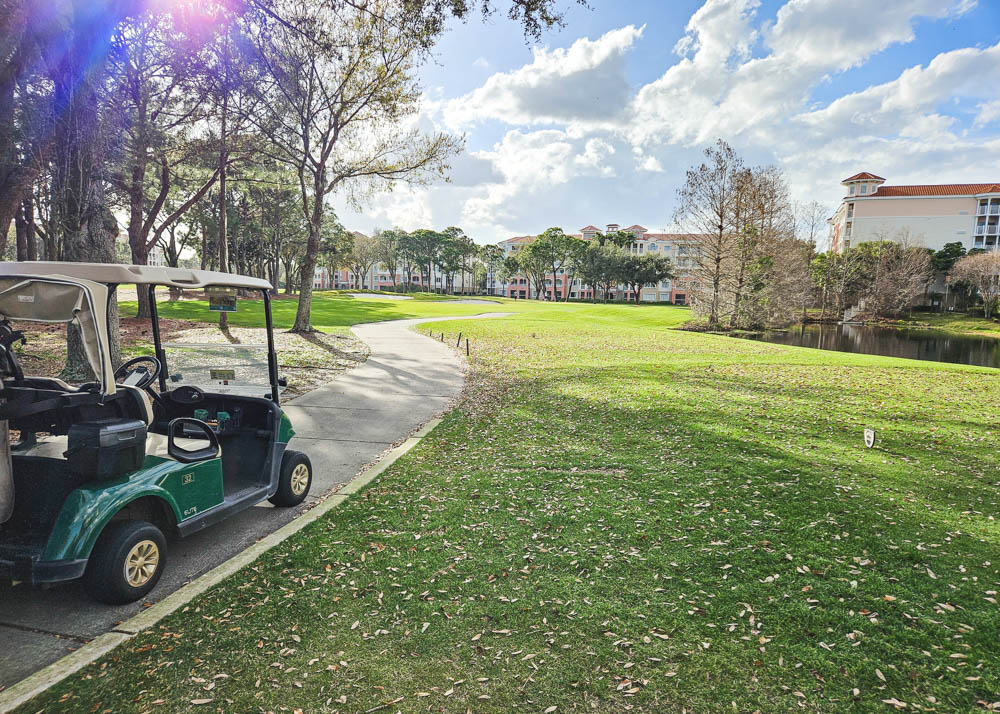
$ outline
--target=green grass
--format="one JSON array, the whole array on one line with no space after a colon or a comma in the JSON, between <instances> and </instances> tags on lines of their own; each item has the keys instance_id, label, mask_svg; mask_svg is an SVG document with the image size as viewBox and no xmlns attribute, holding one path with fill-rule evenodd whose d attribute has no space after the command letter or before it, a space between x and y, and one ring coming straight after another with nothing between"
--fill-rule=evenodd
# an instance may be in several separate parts
<instances>
[{"instance_id":1,"label":"green grass","mask_svg":"<svg viewBox=\"0 0 1000 714\"><path fill-rule=\"evenodd\" d=\"M1000 337L1000 324L995 320L988 320L980 316L975 316L958 313L914 313L911 319L903 324L906 325L925 326L955 332Z\"/></svg>"},{"instance_id":2,"label":"green grass","mask_svg":"<svg viewBox=\"0 0 1000 714\"><path fill-rule=\"evenodd\" d=\"M28 705L23 711L338 711L345 712L672 711L893 711L893 701L942 712L977 711L1000 698L1000 659L997 655L1000 577L1000 485L993 405L1000 401L997 373L986 369L803 349L669 330L689 317L685 309L522 304L517 317L461 323L474 349L467 398L426 440L359 493L255 564ZM878 429L877 449L862 447L862 428ZM419 329L456 333L458 326L440 322Z\"/></svg>"},{"instance_id":3,"label":"green grass","mask_svg":"<svg viewBox=\"0 0 1000 714\"><path fill-rule=\"evenodd\" d=\"M417 300L391 300L376 298L354 298L346 292L329 291L313 293L312 324L317 329L328 331L332 328L343 328L357 323L399 319L481 314L486 312L511 311L525 309L523 301L516 305L514 301L497 298L497 303L475 305L450 303L425 293ZM157 307L160 317L211 322L218 322L218 313L209 312L206 301L159 302ZM262 300L240 299L237 313L229 313L229 323L235 326L253 327L263 325L263 304ZM272 301L272 314L277 328L289 329L294 322L297 301L293 299L277 299ZM134 314L134 303L123 303L122 313L126 315Z\"/></svg>"},{"instance_id":4,"label":"green grass","mask_svg":"<svg viewBox=\"0 0 1000 714\"><path fill-rule=\"evenodd\" d=\"M402 296L419 301L445 301L469 298L484 299L501 299L487 296L469 296L453 295L430 292L412 292L392 291L384 290L376 291L368 289L358 290L336 290L324 291L317 293L327 296L343 295L347 296L363 294L372 295Z\"/></svg>"},{"instance_id":5,"label":"green grass","mask_svg":"<svg viewBox=\"0 0 1000 714\"><path fill-rule=\"evenodd\" d=\"M618 303L592 305L584 303L554 304L533 300L516 300L498 297L476 298L490 301L478 304L465 304L453 302L462 297L425 293L409 293L420 297L413 300L389 300L382 298L352 297L347 290L314 292L311 321L315 328L324 331L336 331L360 323L402 319L464 316L495 312L536 314L555 308L568 311L569 315L583 314L577 311L608 316L612 320L624 319L638 320L637 325L676 325L689 320L690 311L686 308L654 304L636 306ZM217 322L219 313L209 311L207 301L186 300L174 302L160 301L157 305L159 317L209 322ZM262 300L240 299L237 313L228 313L228 322L233 326L263 327L263 304ZM298 302L293 299L272 300L272 313L276 329L289 329L294 322ZM121 313L126 316L135 315L135 302L122 302Z\"/></svg>"}]
</instances>

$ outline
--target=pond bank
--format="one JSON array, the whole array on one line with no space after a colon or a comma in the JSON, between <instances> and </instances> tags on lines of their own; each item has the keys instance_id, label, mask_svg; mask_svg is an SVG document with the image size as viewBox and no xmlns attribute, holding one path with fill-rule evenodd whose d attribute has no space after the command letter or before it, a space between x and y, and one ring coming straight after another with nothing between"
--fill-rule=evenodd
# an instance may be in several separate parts
<instances>
[{"instance_id":1,"label":"pond bank","mask_svg":"<svg viewBox=\"0 0 1000 714\"><path fill-rule=\"evenodd\" d=\"M996 368L1000 368L1000 341L997 334L970 333L936 328L929 325L917 326L905 323L895 325L847 324L819 324L813 323L782 330L728 333L734 337L787 345L844 352L868 354Z\"/></svg>"}]
</instances>

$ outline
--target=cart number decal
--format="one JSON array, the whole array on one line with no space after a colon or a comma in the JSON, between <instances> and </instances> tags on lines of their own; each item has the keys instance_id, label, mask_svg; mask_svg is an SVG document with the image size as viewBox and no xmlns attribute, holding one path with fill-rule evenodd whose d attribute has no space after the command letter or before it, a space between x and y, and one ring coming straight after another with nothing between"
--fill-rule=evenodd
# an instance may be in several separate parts
<instances>
[{"instance_id":1,"label":"cart number decal","mask_svg":"<svg viewBox=\"0 0 1000 714\"><path fill-rule=\"evenodd\" d=\"M183 512L184 517L188 517L196 514L198 510L197 507L191 507Z\"/></svg>"},{"instance_id":2,"label":"cart number decal","mask_svg":"<svg viewBox=\"0 0 1000 714\"><path fill-rule=\"evenodd\" d=\"M192 483L194 479L194 475L191 473L182 475L182 484L186 485Z\"/></svg>"}]
</instances>

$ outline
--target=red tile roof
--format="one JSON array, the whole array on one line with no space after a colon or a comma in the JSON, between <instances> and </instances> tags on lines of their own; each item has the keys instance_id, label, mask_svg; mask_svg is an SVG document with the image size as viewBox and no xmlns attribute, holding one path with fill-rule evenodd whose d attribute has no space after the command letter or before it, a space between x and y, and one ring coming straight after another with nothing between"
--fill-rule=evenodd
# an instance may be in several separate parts
<instances>
[{"instance_id":1,"label":"red tile roof","mask_svg":"<svg viewBox=\"0 0 1000 714\"><path fill-rule=\"evenodd\" d=\"M644 233L648 230L646 228L636 224L631 226L624 230L633 231L638 230Z\"/></svg>"},{"instance_id":2,"label":"red tile roof","mask_svg":"<svg viewBox=\"0 0 1000 714\"><path fill-rule=\"evenodd\" d=\"M580 229L581 233L595 231L599 233L600 229L592 225L589 225L585 227Z\"/></svg>"},{"instance_id":3,"label":"red tile roof","mask_svg":"<svg viewBox=\"0 0 1000 714\"><path fill-rule=\"evenodd\" d=\"M972 196L985 193L1000 193L1000 182L991 184L953 184L931 185L887 186L882 186L869 197L908 197L931 196Z\"/></svg>"},{"instance_id":4,"label":"red tile roof","mask_svg":"<svg viewBox=\"0 0 1000 714\"><path fill-rule=\"evenodd\" d=\"M843 180L842 183L854 181L865 180L872 180L885 181L884 177L880 177L868 172L861 172Z\"/></svg>"}]
</instances>

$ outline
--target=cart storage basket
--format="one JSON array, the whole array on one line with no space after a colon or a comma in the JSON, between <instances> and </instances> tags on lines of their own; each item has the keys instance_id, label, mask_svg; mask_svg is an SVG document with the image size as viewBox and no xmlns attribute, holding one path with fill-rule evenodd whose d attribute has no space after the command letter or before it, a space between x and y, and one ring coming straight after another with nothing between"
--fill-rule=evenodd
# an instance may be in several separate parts
<instances>
[{"instance_id":1,"label":"cart storage basket","mask_svg":"<svg viewBox=\"0 0 1000 714\"><path fill-rule=\"evenodd\" d=\"M146 427L143 421L127 419L108 419L74 424L68 429L68 448L65 454L71 469L75 474L96 479L111 479L141 468L145 457Z\"/></svg>"}]
</instances>

